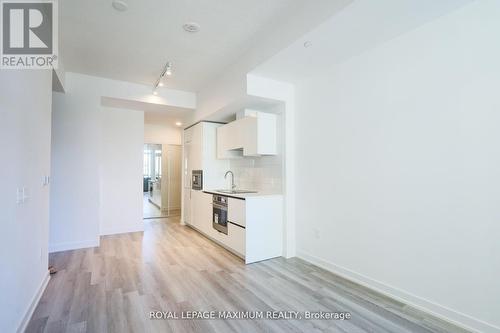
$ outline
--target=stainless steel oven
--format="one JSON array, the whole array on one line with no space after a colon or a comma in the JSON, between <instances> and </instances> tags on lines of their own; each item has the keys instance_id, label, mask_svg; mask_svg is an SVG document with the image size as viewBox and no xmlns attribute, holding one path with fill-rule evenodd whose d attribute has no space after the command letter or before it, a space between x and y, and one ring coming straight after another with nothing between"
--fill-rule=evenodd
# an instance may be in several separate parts
<instances>
[{"instance_id":1,"label":"stainless steel oven","mask_svg":"<svg viewBox=\"0 0 500 333\"><path fill-rule=\"evenodd\" d=\"M203 188L203 170L192 170L192 189L195 190L202 190Z\"/></svg>"},{"instance_id":2,"label":"stainless steel oven","mask_svg":"<svg viewBox=\"0 0 500 333\"><path fill-rule=\"evenodd\" d=\"M212 216L213 228L222 233L228 235L227 220L227 206L228 204L227 197L219 195L213 195L213 200L212 204L213 208Z\"/></svg>"}]
</instances>

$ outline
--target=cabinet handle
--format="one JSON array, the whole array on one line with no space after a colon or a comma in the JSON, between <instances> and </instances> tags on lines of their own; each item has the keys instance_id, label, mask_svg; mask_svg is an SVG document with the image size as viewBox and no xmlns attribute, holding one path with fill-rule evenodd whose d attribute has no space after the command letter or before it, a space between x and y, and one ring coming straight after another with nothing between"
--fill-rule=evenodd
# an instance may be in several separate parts
<instances>
[{"instance_id":1,"label":"cabinet handle","mask_svg":"<svg viewBox=\"0 0 500 333\"><path fill-rule=\"evenodd\" d=\"M245 226L240 225L231 221L228 221L229 223L244 229L246 229Z\"/></svg>"}]
</instances>

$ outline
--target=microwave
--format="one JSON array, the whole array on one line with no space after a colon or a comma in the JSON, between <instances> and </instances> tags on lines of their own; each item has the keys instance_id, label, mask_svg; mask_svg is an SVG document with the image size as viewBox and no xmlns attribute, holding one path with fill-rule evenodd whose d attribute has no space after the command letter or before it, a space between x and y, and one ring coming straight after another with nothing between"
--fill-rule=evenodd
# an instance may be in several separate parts
<instances>
[{"instance_id":1,"label":"microwave","mask_svg":"<svg viewBox=\"0 0 500 333\"><path fill-rule=\"evenodd\" d=\"M192 189L195 190L202 190L203 188L203 170L192 170Z\"/></svg>"}]
</instances>

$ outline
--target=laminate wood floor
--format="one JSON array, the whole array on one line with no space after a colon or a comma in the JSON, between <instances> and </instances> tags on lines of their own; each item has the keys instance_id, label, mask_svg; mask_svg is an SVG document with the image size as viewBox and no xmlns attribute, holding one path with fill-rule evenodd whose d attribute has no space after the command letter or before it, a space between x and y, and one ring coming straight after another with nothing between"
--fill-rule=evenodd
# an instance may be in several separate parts
<instances>
[{"instance_id":1,"label":"laminate wood floor","mask_svg":"<svg viewBox=\"0 0 500 333\"><path fill-rule=\"evenodd\" d=\"M180 216L181 214L181 210L179 209L171 209L168 211L164 211L160 209L155 205L149 201L149 194L144 192L143 197L143 218L145 219L162 218Z\"/></svg>"},{"instance_id":2,"label":"laminate wood floor","mask_svg":"<svg viewBox=\"0 0 500 333\"><path fill-rule=\"evenodd\" d=\"M245 266L243 261L188 227L179 225L178 218L145 221L145 232L102 237L100 247L55 253L50 256L50 262L60 270L53 275L27 328L28 332L245 332L466 332L449 324L426 315L399 302L389 299L299 259L287 259L279 258ZM185 311L279 311L345 311L351 314L351 320L253 320L177 319L165 320L148 318L150 311L171 311L180 316Z\"/></svg>"}]
</instances>

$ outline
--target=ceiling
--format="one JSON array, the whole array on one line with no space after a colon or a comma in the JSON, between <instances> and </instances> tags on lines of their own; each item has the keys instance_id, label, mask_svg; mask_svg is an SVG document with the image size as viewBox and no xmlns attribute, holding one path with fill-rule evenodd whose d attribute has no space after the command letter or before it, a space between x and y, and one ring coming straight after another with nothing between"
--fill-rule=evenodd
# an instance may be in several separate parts
<instances>
[{"instance_id":1,"label":"ceiling","mask_svg":"<svg viewBox=\"0 0 500 333\"><path fill-rule=\"evenodd\" d=\"M145 123L151 123L162 124L170 126L174 126L178 122L185 124L190 118L193 109L172 106L161 104L150 103L110 97L101 97L101 106L123 109L128 109L142 111L144 111Z\"/></svg>"},{"instance_id":2,"label":"ceiling","mask_svg":"<svg viewBox=\"0 0 500 333\"><path fill-rule=\"evenodd\" d=\"M326 68L342 63L379 45L437 18L472 2L473 0L392 0L358 0L353 2L309 32L255 68L252 73L257 75L279 80L295 83L324 72ZM305 47L306 42L311 46Z\"/></svg>"},{"instance_id":3,"label":"ceiling","mask_svg":"<svg viewBox=\"0 0 500 333\"><path fill-rule=\"evenodd\" d=\"M111 5L111 0L84 0L59 1L60 22L60 50L66 71L68 71L125 81L153 85L166 61L172 61L174 74L167 82L165 87L196 92L212 78L216 77L258 43L260 36L265 37L274 27L274 23L297 13L308 13L315 6L314 1L300 0L127 0L129 7L127 11L121 12L114 10ZM189 33L183 30L182 24L195 21L202 27L198 33Z\"/></svg>"}]
</instances>

